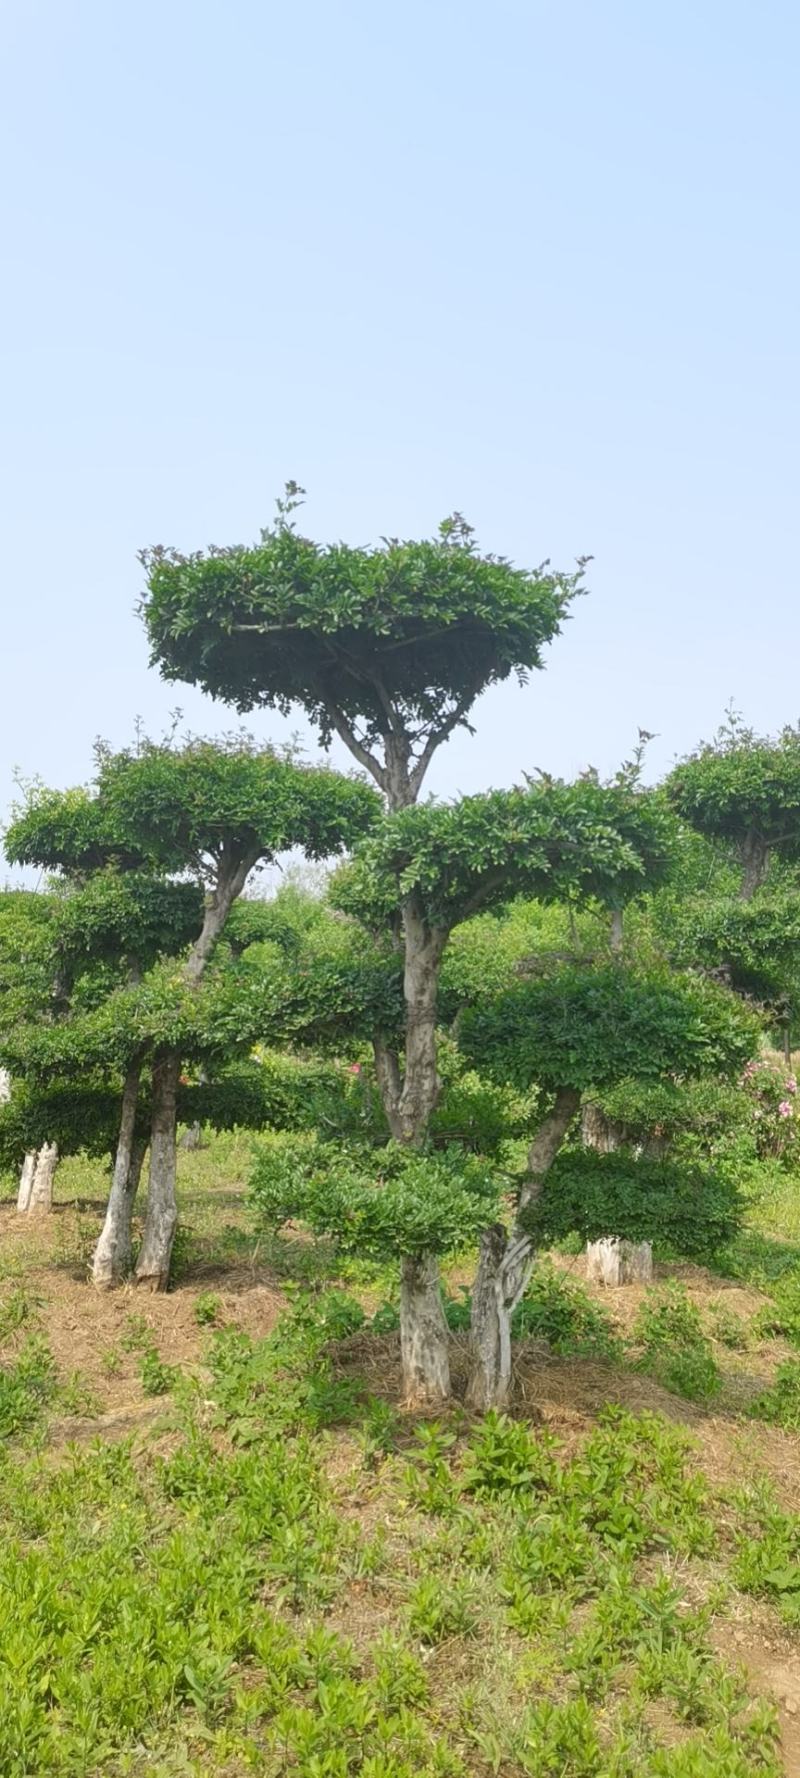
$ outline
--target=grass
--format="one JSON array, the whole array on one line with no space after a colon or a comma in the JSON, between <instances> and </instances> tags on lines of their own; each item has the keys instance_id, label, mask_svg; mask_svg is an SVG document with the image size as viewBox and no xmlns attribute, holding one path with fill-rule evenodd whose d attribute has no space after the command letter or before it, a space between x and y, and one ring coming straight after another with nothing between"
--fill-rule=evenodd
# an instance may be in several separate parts
<instances>
[{"instance_id":1,"label":"grass","mask_svg":"<svg viewBox=\"0 0 800 1778\"><path fill-rule=\"evenodd\" d=\"M741 1368L762 1364L761 1414L792 1428L799 1396L785 1338L728 1305L718 1284L654 1290L627 1328L614 1319L619 1293L588 1294L556 1264L539 1272L518 1327L559 1383L554 1412L540 1386L534 1417L448 1415L415 1425L391 1394L396 1342L391 1306L371 1320L388 1280L373 1273L337 1290L335 1256L297 1239L258 1254L240 1202L250 1150L241 1138L180 1155L189 1237L178 1254L177 1287L168 1298L92 1295L78 1270L102 1193L100 1176L70 1164L70 1208L39 1235L9 1240L0 1291L0 1769L7 1778L188 1778L293 1778L776 1778L785 1771L775 1709L726 1651L795 1636L800 1628L800 1515L761 1477L748 1485L704 1466L704 1442L642 1403L663 1400L650 1376L692 1397L691 1415L722 1412ZM63 1435L112 1402L132 1416L132 1429L70 1443ZM785 1223L772 1185L771 1232L753 1236L792 1249L794 1205L787 1183ZM774 1320L790 1325L792 1263L775 1267ZM75 1375L71 1340L92 1317L91 1375ZM610 1405L578 1410L581 1377ZM464 1338L463 1297L453 1294L454 1339ZM285 1313L273 1326L279 1286Z\"/></svg>"}]
</instances>

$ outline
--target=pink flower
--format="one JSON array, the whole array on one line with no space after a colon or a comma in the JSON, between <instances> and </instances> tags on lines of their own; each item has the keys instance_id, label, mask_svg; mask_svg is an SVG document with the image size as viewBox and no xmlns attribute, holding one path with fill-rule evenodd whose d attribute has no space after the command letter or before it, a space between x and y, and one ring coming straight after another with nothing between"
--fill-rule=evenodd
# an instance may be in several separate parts
<instances>
[{"instance_id":1,"label":"pink flower","mask_svg":"<svg viewBox=\"0 0 800 1778\"><path fill-rule=\"evenodd\" d=\"M793 1074L787 1078L785 1085L787 1091L795 1095L797 1091L797 1081L795 1076Z\"/></svg>"},{"instance_id":2,"label":"pink flower","mask_svg":"<svg viewBox=\"0 0 800 1778\"><path fill-rule=\"evenodd\" d=\"M349 1071L352 1074L356 1075L360 1075L361 1071L361 1064L354 1064L350 1066Z\"/></svg>"},{"instance_id":3,"label":"pink flower","mask_svg":"<svg viewBox=\"0 0 800 1778\"><path fill-rule=\"evenodd\" d=\"M793 1108L789 1101L785 1100L778 1105L778 1115L784 1118L793 1116Z\"/></svg>"}]
</instances>

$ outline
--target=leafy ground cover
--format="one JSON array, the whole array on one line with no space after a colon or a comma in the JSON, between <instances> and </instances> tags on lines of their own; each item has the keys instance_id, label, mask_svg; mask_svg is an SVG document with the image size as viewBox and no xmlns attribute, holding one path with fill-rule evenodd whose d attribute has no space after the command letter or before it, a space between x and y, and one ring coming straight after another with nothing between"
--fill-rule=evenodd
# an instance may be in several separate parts
<instances>
[{"instance_id":1,"label":"leafy ground cover","mask_svg":"<svg viewBox=\"0 0 800 1778\"><path fill-rule=\"evenodd\" d=\"M250 1142L230 1136L180 1158L186 1232L176 1256L176 1287L167 1297L88 1290L85 1269L102 1211L101 1176L86 1162L63 1166L56 1213L36 1225L0 1207L0 1771L16 1778L42 1773L237 1777L249 1772L315 1778L459 1778L734 1778L800 1772L800 1451L797 1438L798 1213L791 1180L771 1178L722 1274L664 1265L654 1290L585 1291L580 1255L551 1255L521 1308L513 1416L416 1422L401 1411L395 1317L386 1276L362 1266L338 1277L330 1249L295 1236L258 1244L243 1206ZM457 1267L449 1280L456 1378L466 1313Z\"/></svg>"}]
</instances>

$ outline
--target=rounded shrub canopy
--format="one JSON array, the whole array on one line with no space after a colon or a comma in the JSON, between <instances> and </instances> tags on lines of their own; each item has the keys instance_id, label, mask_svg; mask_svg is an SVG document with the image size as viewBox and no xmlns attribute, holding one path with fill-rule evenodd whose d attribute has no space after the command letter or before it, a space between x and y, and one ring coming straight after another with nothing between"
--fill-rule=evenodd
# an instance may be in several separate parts
<instances>
[{"instance_id":1,"label":"rounded shrub canopy","mask_svg":"<svg viewBox=\"0 0 800 1778\"><path fill-rule=\"evenodd\" d=\"M758 1048L759 1028L754 1016L728 991L702 979L659 972L644 974L613 966L603 969L570 968L520 985L461 1015L457 1042L469 1064L489 1076L524 1088L536 1083L548 1090L570 1087L578 1091L610 1085L629 1076L655 1078L665 1075L684 1077L706 1073L726 1074L740 1069Z\"/></svg>"},{"instance_id":2,"label":"rounded shrub canopy","mask_svg":"<svg viewBox=\"0 0 800 1778\"><path fill-rule=\"evenodd\" d=\"M667 791L674 808L691 825L709 838L724 840L739 848L752 840L790 861L800 860L800 730L786 727L776 740L757 737L735 725L715 743L705 744L675 768L667 781Z\"/></svg>"}]
</instances>

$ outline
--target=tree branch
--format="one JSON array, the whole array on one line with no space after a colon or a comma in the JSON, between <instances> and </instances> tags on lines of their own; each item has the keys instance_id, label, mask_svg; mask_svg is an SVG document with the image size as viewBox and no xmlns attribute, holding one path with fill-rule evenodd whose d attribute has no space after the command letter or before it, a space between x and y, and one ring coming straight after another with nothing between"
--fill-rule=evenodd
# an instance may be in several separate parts
<instances>
[{"instance_id":1,"label":"tree branch","mask_svg":"<svg viewBox=\"0 0 800 1778\"><path fill-rule=\"evenodd\" d=\"M353 728L346 720L336 705L326 702L324 708L333 728L346 747L370 774L383 792L386 790L386 773L380 762L358 739Z\"/></svg>"},{"instance_id":2,"label":"tree branch","mask_svg":"<svg viewBox=\"0 0 800 1778\"><path fill-rule=\"evenodd\" d=\"M430 734L423 751L415 765L410 781L415 799L416 798L434 754L438 747L464 718L472 702L472 695L462 698L441 725Z\"/></svg>"}]
</instances>

